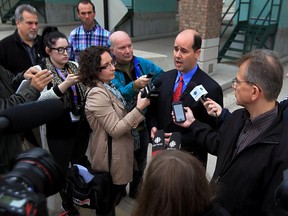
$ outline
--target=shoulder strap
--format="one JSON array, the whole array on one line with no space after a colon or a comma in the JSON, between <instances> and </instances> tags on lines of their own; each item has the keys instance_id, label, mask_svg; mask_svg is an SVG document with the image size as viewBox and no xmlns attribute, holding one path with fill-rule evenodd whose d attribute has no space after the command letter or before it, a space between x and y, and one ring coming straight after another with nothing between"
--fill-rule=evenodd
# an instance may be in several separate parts
<instances>
[{"instance_id":1,"label":"shoulder strap","mask_svg":"<svg viewBox=\"0 0 288 216\"><path fill-rule=\"evenodd\" d=\"M109 174L110 172L111 163L112 157L112 138L108 133L108 158L109 170Z\"/></svg>"}]
</instances>

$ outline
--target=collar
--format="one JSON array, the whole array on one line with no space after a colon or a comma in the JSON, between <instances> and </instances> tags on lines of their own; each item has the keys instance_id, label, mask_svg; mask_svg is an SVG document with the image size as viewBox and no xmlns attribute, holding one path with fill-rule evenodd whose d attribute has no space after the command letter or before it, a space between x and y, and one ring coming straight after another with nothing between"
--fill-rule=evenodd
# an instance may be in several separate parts
<instances>
[{"instance_id":1,"label":"collar","mask_svg":"<svg viewBox=\"0 0 288 216\"><path fill-rule=\"evenodd\" d=\"M276 105L273 109L262 114L253 118L250 118L250 115L246 109L244 114L246 121L249 121L253 126L257 128L264 124L268 124L269 122L271 123L275 118L278 114L278 106Z\"/></svg>"},{"instance_id":2,"label":"collar","mask_svg":"<svg viewBox=\"0 0 288 216\"><path fill-rule=\"evenodd\" d=\"M192 78L196 72L198 68L198 64L196 64L194 68L187 73L183 74L179 71L177 72L177 76L175 82L176 83L178 82L181 75L182 75L184 83L185 83L186 86Z\"/></svg>"},{"instance_id":3,"label":"collar","mask_svg":"<svg viewBox=\"0 0 288 216\"><path fill-rule=\"evenodd\" d=\"M82 23L82 27L85 33L93 33L97 28L101 28L101 27L94 18L94 23L95 25L91 28L87 30L86 29Z\"/></svg>"}]
</instances>

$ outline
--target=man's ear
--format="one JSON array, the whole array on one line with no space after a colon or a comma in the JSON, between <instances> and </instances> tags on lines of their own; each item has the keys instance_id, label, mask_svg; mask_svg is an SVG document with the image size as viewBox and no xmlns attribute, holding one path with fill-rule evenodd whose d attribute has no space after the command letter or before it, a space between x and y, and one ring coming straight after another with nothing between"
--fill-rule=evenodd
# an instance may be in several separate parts
<instances>
[{"instance_id":1,"label":"man's ear","mask_svg":"<svg viewBox=\"0 0 288 216\"><path fill-rule=\"evenodd\" d=\"M197 59L198 59L201 53L201 49L199 49L195 51L196 60Z\"/></svg>"}]
</instances>

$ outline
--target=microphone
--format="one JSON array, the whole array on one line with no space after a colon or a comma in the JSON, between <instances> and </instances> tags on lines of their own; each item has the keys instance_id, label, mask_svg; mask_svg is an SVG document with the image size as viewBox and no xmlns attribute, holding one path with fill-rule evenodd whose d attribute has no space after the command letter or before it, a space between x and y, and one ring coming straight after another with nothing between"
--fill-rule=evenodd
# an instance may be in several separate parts
<instances>
[{"instance_id":1,"label":"microphone","mask_svg":"<svg viewBox=\"0 0 288 216\"><path fill-rule=\"evenodd\" d=\"M62 101L58 99L46 99L48 100L37 101L20 104L10 108L3 110L0 114L0 133L18 133L38 126L53 120L59 117L64 111L64 105Z\"/></svg>"},{"instance_id":2,"label":"microphone","mask_svg":"<svg viewBox=\"0 0 288 216\"><path fill-rule=\"evenodd\" d=\"M168 147L167 145L167 150L171 150L171 149L175 150L179 150L181 147L181 133L179 132L173 132L169 140Z\"/></svg>"},{"instance_id":3,"label":"microphone","mask_svg":"<svg viewBox=\"0 0 288 216\"><path fill-rule=\"evenodd\" d=\"M204 101L208 100L206 98L206 94L208 93L206 89L201 85L199 85L195 87L190 93L190 94L193 98L195 101L199 101L200 98Z\"/></svg>"},{"instance_id":4,"label":"microphone","mask_svg":"<svg viewBox=\"0 0 288 216\"><path fill-rule=\"evenodd\" d=\"M288 211L288 169L287 169L283 171L283 180L280 185L276 188L275 193L275 200L278 206L279 206L285 210Z\"/></svg>"},{"instance_id":5,"label":"microphone","mask_svg":"<svg viewBox=\"0 0 288 216\"><path fill-rule=\"evenodd\" d=\"M155 134L155 135L152 145L152 156L156 155L159 152L166 149L165 145L164 130L157 130Z\"/></svg>"}]
</instances>

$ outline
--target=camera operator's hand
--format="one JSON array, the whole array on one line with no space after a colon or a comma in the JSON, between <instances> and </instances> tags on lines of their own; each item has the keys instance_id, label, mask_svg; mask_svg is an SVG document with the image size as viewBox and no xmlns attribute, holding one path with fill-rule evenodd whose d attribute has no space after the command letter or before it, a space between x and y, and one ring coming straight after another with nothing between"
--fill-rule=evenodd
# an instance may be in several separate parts
<instances>
[{"instance_id":1,"label":"camera operator's hand","mask_svg":"<svg viewBox=\"0 0 288 216\"><path fill-rule=\"evenodd\" d=\"M217 103L211 99L209 98L207 98L207 102L206 100L203 104L206 109L206 110L208 114L208 115L213 116L215 117L220 116L220 115L222 111L222 107Z\"/></svg>"},{"instance_id":2,"label":"camera operator's hand","mask_svg":"<svg viewBox=\"0 0 288 216\"><path fill-rule=\"evenodd\" d=\"M147 75L142 75L144 76L139 77L137 80L133 81L133 84L134 90L138 90L143 88L150 82L151 78L147 78Z\"/></svg>"},{"instance_id":3,"label":"camera operator's hand","mask_svg":"<svg viewBox=\"0 0 288 216\"><path fill-rule=\"evenodd\" d=\"M188 107L184 107L186 119L186 121L182 123L177 123L175 120L174 112L172 110L172 115L173 121L175 124L185 128L187 128L196 120L191 109Z\"/></svg>"},{"instance_id":4,"label":"camera operator's hand","mask_svg":"<svg viewBox=\"0 0 288 216\"><path fill-rule=\"evenodd\" d=\"M24 78L28 80L31 79L32 79L33 76L39 72L39 69L33 66L31 67L23 74Z\"/></svg>"},{"instance_id":5,"label":"camera operator's hand","mask_svg":"<svg viewBox=\"0 0 288 216\"><path fill-rule=\"evenodd\" d=\"M70 87L73 85L75 85L79 80L78 76L74 74L68 74L68 75L65 80L65 81L58 85L59 90L63 93Z\"/></svg>"},{"instance_id":6,"label":"camera operator's hand","mask_svg":"<svg viewBox=\"0 0 288 216\"><path fill-rule=\"evenodd\" d=\"M142 111L150 104L150 99L145 97L143 98L141 98L141 92L139 92L138 95L137 99L137 103L136 108L137 108Z\"/></svg>"},{"instance_id":7,"label":"camera operator's hand","mask_svg":"<svg viewBox=\"0 0 288 216\"><path fill-rule=\"evenodd\" d=\"M36 88L39 92L43 91L43 90L48 83L52 81L53 75L50 70L49 72L47 69L41 70L43 71L39 71L36 69L35 68L36 72L31 78L31 85ZM31 69L30 67L27 72ZM25 71L24 75L26 73ZM25 75L24 76L25 78Z\"/></svg>"}]
</instances>

